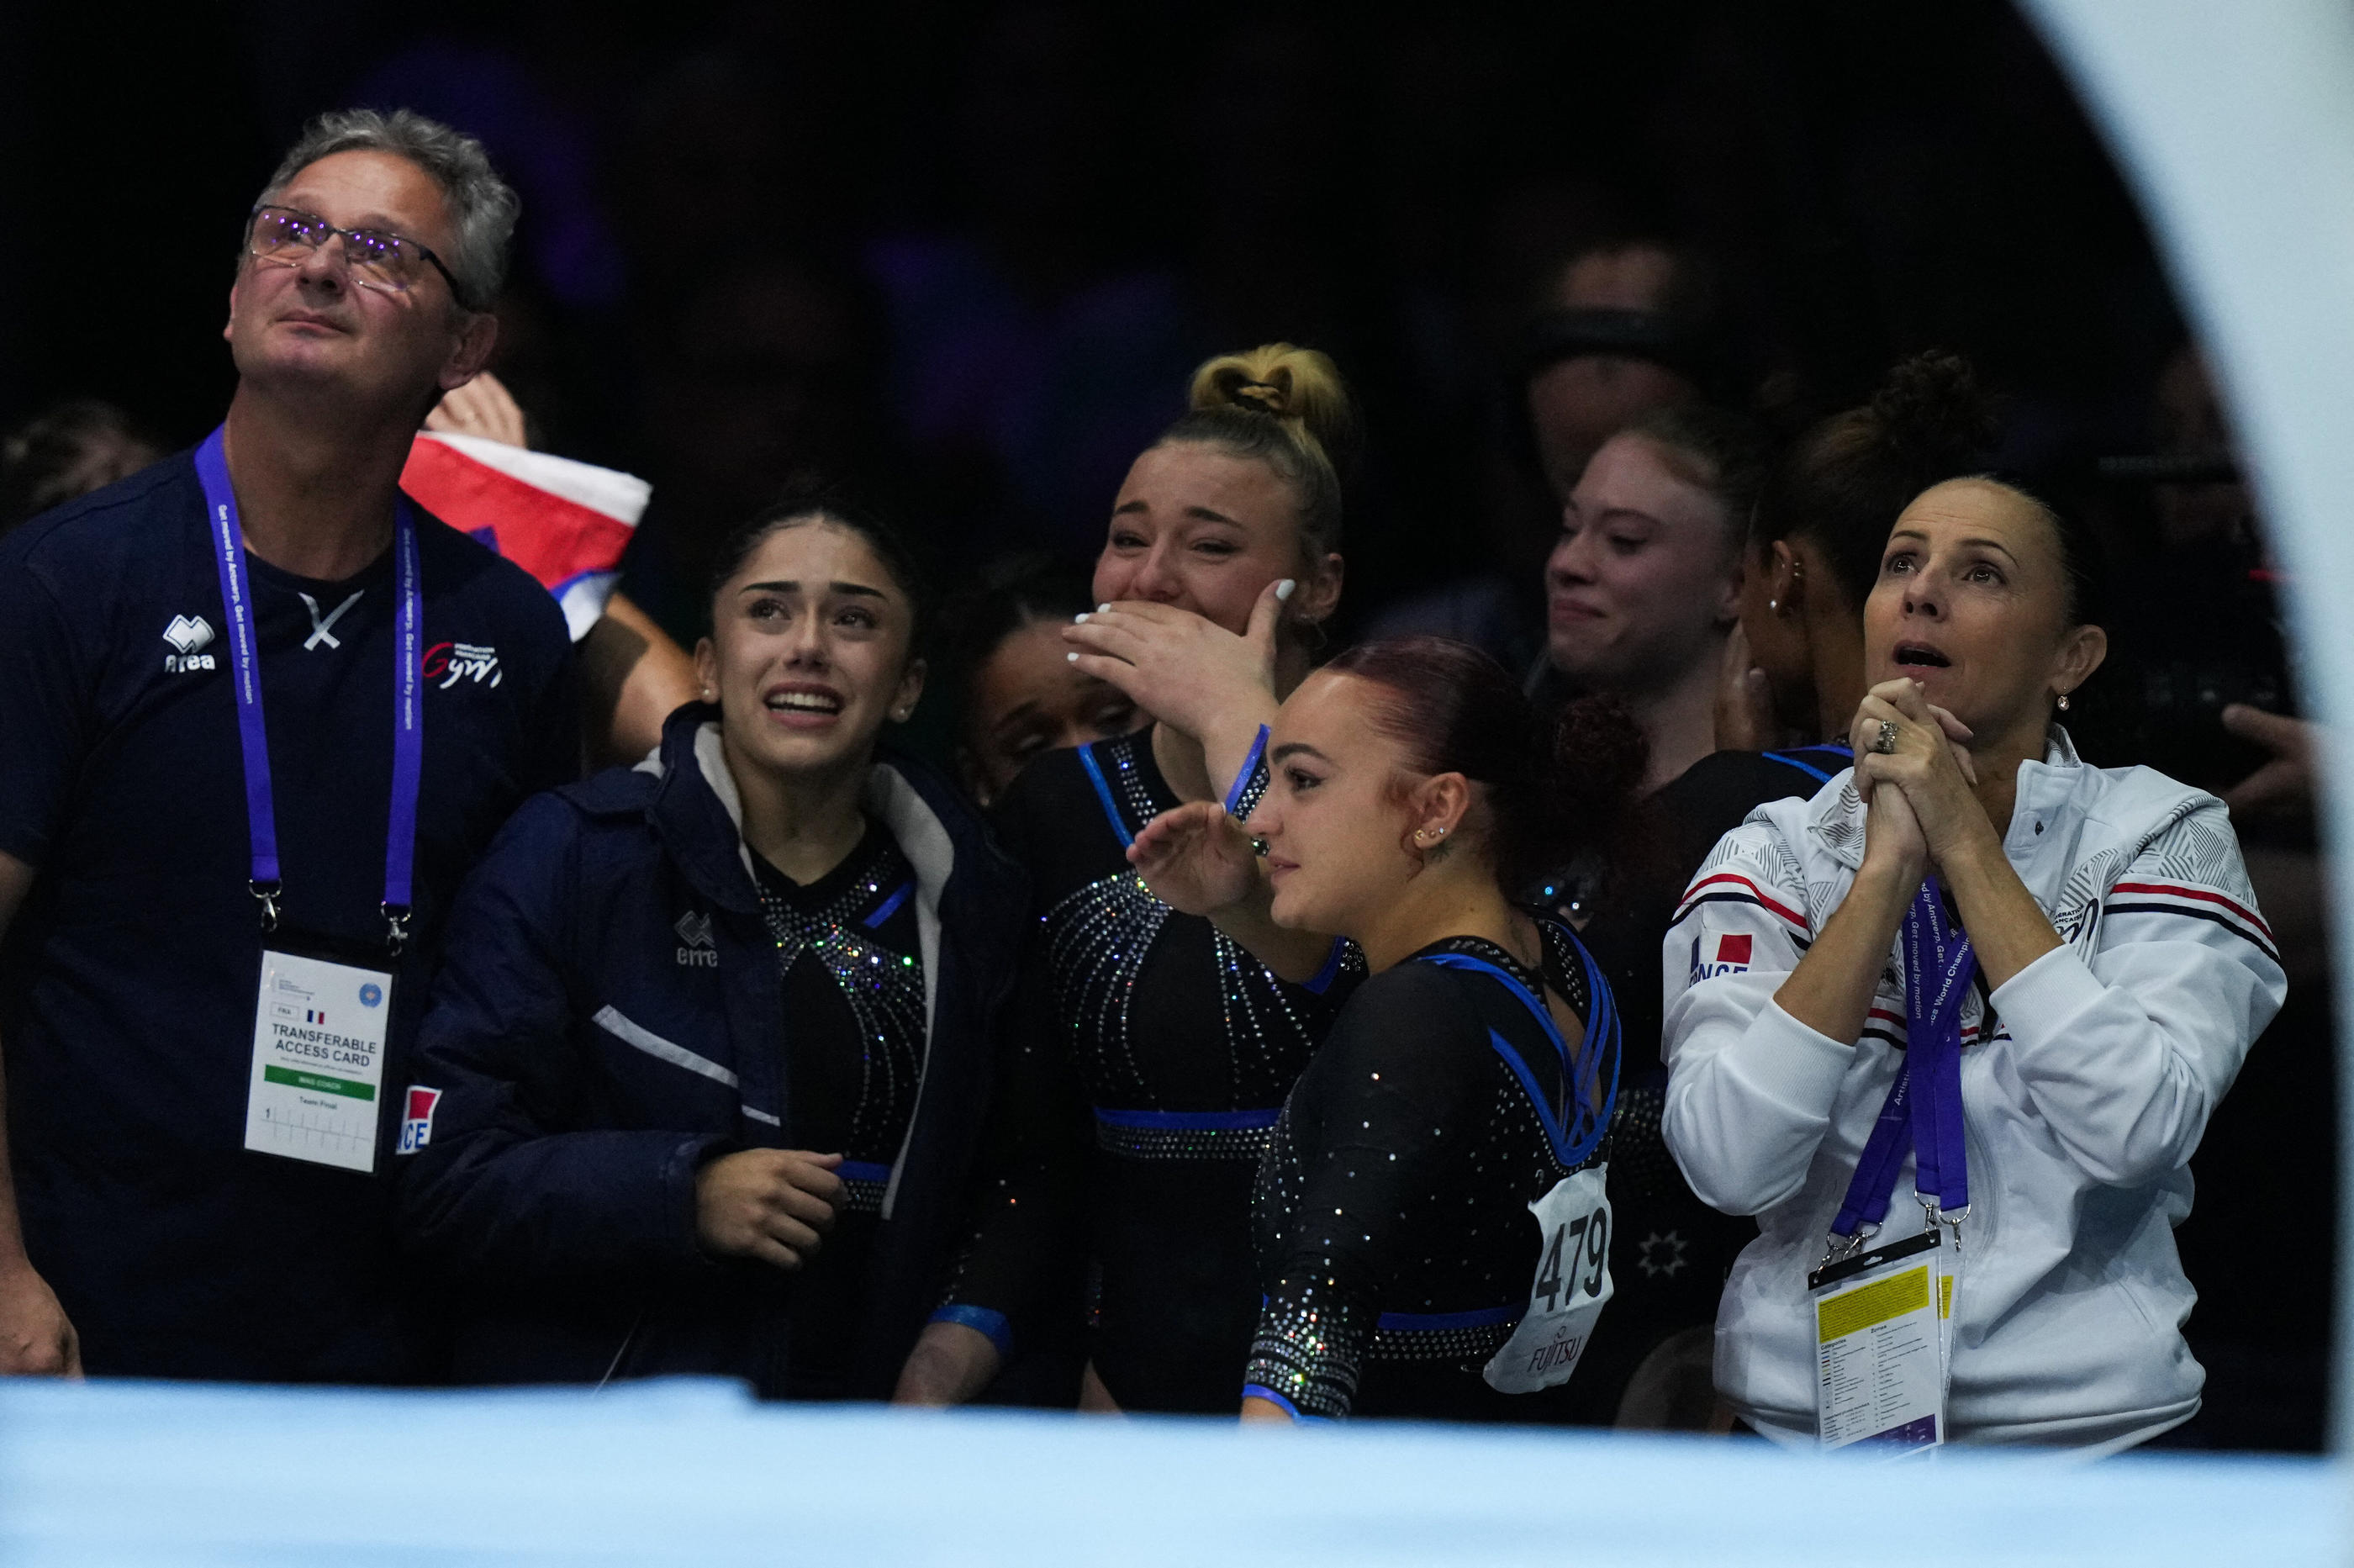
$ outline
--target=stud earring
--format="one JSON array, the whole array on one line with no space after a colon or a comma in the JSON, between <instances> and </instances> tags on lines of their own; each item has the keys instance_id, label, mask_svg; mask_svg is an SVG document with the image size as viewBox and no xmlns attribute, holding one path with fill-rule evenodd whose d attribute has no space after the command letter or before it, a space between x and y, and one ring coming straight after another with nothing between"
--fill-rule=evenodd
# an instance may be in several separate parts
<instances>
[{"instance_id":1,"label":"stud earring","mask_svg":"<svg viewBox=\"0 0 2354 1568\"><path fill-rule=\"evenodd\" d=\"M1778 611L1778 599L1769 599L1769 611Z\"/></svg>"}]
</instances>

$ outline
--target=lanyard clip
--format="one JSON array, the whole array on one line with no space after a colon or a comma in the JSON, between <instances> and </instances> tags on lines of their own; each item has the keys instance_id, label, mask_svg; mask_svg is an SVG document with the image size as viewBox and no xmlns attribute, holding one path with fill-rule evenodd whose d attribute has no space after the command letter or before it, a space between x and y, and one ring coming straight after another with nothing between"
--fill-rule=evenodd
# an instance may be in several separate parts
<instances>
[{"instance_id":1,"label":"lanyard clip","mask_svg":"<svg viewBox=\"0 0 2354 1568\"><path fill-rule=\"evenodd\" d=\"M266 934L275 932L280 917L277 900L283 885L281 882L253 880L249 883L249 890L260 905L260 928Z\"/></svg>"},{"instance_id":2,"label":"lanyard clip","mask_svg":"<svg viewBox=\"0 0 2354 1568\"><path fill-rule=\"evenodd\" d=\"M397 959L401 955L409 935L408 925L413 912L407 906L398 906L386 903L379 906L387 925L387 944L390 954Z\"/></svg>"},{"instance_id":3,"label":"lanyard clip","mask_svg":"<svg viewBox=\"0 0 2354 1568\"><path fill-rule=\"evenodd\" d=\"M1843 1236L1836 1232L1829 1233L1822 1264L1842 1261L1859 1255L1880 1228L1876 1224L1866 1222L1860 1224L1852 1234Z\"/></svg>"}]
</instances>

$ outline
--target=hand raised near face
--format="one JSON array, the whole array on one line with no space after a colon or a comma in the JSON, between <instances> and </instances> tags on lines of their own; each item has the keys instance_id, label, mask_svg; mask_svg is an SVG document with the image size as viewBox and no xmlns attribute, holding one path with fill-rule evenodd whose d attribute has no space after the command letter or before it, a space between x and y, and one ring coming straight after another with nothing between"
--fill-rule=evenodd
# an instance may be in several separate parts
<instances>
[{"instance_id":1,"label":"hand raised near face","mask_svg":"<svg viewBox=\"0 0 2354 1568\"><path fill-rule=\"evenodd\" d=\"M1264 722L1277 705L1274 682L1281 610L1295 584L1288 578L1268 584L1257 599L1246 633L1239 637L1193 611L1144 600L1119 600L1086 615L1062 631L1080 671L1113 684L1150 715L1198 740L1221 725Z\"/></svg>"},{"instance_id":2,"label":"hand raised near face","mask_svg":"<svg viewBox=\"0 0 2354 1568\"><path fill-rule=\"evenodd\" d=\"M1156 896L1181 913L1206 916L1245 902L1258 888L1259 872L1254 846L1239 824L1216 802L1194 802L1161 813L1144 828L1128 852L1128 858Z\"/></svg>"}]
</instances>

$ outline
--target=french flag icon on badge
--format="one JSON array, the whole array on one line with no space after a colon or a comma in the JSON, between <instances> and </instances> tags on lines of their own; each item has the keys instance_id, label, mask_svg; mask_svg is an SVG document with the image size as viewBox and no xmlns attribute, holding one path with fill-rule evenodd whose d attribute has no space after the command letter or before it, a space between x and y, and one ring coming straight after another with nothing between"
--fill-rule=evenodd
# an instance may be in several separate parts
<instances>
[{"instance_id":1,"label":"french flag icon on badge","mask_svg":"<svg viewBox=\"0 0 2354 1568\"><path fill-rule=\"evenodd\" d=\"M1726 934L1720 937L1714 961L1721 965L1736 965L1746 967L1752 959L1753 938L1748 934Z\"/></svg>"},{"instance_id":2,"label":"french flag icon on badge","mask_svg":"<svg viewBox=\"0 0 2354 1568\"><path fill-rule=\"evenodd\" d=\"M429 1143L434 1112L443 1090L412 1085L408 1088L406 1110L397 1148L398 1154L413 1154Z\"/></svg>"}]
</instances>

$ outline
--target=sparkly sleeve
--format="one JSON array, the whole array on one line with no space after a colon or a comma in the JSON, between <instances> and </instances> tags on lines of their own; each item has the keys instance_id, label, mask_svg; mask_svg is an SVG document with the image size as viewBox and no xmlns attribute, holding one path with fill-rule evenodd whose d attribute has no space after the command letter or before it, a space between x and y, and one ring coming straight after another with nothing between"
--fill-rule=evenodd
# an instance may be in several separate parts
<instances>
[{"instance_id":1,"label":"sparkly sleeve","mask_svg":"<svg viewBox=\"0 0 2354 1568\"><path fill-rule=\"evenodd\" d=\"M1479 1133L1492 1079L1471 1067L1487 1058L1489 1047L1458 979L1431 966L1408 963L1365 982L1341 1012L1327 1042L1291 1097L1262 1178L1262 1284L1267 1297L1244 1380L1246 1393L1271 1399L1304 1417L1343 1418L1352 1406L1361 1366L1403 1262L1448 1224L1443 1210Z\"/></svg>"},{"instance_id":2,"label":"sparkly sleeve","mask_svg":"<svg viewBox=\"0 0 2354 1568\"><path fill-rule=\"evenodd\" d=\"M1074 1069L1055 1030L1038 942L1034 941L1024 961L1008 1025L1000 1044L997 1085L988 1118L973 1228L935 1319L964 1322L988 1334L1007 1356L1062 1318L1076 1315L1084 1281L1082 1186L1092 1121Z\"/></svg>"}]
</instances>

